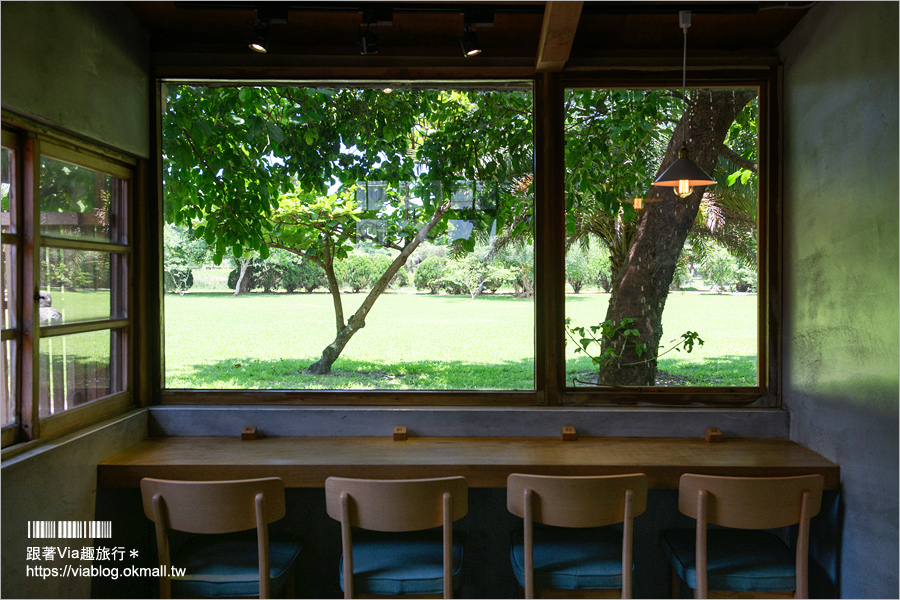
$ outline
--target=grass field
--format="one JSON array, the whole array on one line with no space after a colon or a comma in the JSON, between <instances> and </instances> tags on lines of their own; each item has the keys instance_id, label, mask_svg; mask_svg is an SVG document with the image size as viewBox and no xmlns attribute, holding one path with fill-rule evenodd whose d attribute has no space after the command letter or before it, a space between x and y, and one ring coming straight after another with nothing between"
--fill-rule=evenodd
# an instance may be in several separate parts
<instances>
[{"instance_id":1,"label":"grass field","mask_svg":"<svg viewBox=\"0 0 900 600\"><path fill-rule=\"evenodd\" d=\"M366 327L354 336L328 376L306 376L300 371L320 357L322 349L333 340L335 329L331 296L326 293L302 294L254 294L235 297L225 293L188 293L183 296L168 294L165 299L165 332L166 387L173 388L228 389L534 389L534 302L501 295L479 297L392 293L380 297L368 317ZM669 298L664 316L664 343L689 329L698 332L706 343L691 354L673 353L660 360L660 370L677 375L682 385L754 385L756 381L756 297L752 295L726 295L674 292ZM575 324L592 325L604 319L609 294L567 295L567 313ZM576 374L591 369L589 358L575 357L570 343L567 348L567 374ZM349 317L363 299L364 294L343 294L345 318Z\"/></svg>"}]
</instances>

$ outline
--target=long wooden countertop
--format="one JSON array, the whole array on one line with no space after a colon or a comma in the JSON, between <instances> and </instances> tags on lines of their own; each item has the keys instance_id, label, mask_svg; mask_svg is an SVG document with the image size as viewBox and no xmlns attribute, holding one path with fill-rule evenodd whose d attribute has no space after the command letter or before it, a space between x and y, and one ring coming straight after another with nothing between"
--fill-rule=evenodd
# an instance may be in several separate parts
<instances>
[{"instance_id":1,"label":"long wooden countertop","mask_svg":"<svg viewBox=\"0 0 900 600\"><path fill-rule=\"evenodd\" d=\"M708 443L701 439L669 438L581 438L576 441L563 441L557 438L410 438L405 441L367 437L277 437L243 441L238 437L170 437L148 439L98 465L99 487L138 487L141 477L205 480L275 476L283 478L287 487L323 487L326 477L412 478L465 475L472 487L505 487L508 474L516 472L563 475L594 475L644 472L652 488L677 489L679 476L685 472L741 476L781 476L817 473L824 475L826 489L839 488L839 466L793 441L768 439L727 439L719 443Z\"/></svg>"}]
</instances>

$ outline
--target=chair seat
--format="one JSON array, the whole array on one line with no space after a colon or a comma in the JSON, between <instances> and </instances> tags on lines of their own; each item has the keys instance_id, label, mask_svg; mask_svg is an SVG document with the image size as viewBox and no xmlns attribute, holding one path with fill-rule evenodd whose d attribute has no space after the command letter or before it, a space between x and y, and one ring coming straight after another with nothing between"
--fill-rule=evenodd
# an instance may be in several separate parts
<instances>
[{"instance_id":1,"label":"chair seat","mask_svg":"<svg viewBox=\"0 0 900 600\"><path fill-rule=\"evenodd\" d=\"M440 594L443 590L443 558L442 531L440 528L406 533L383 533L364 530L353 530L353 547L354 593L359 594L388 595L411 595ZM452 562L453 586L457 589L463 556L463 543L454 535ZM339 573L343 573L343 560L342 556ZM340 582L342 592L344 584L342 576Z\"/></svg>"},{"instance_id":2,"label":"chair seat","mask_svg":"<svg viewBox=\"0 0 900 600\"><path fill-rule=\"evenodd\" d=\"M578 529L543 526L534 526L534 584L537 589L610 589L622 587L622 531L607 527ZM524 534L521 530L514 533L511 551L511 560L515 576L520 586L525 587Z\"/></svg>"},{"instance_id":3,"label":"chair seat","mask_svg":"<svg viewBox=\"0 0 900 600\"><path fill-rule=\"evenodd\" d=\"M171 577L172 596L191 597L259 597L259 569L257 540L255 531L249 535L245 532L225 535L205 535L193 536L172 554L171 561L174 568L186 568L185 576ZM270 571L271 589L274 595L284 588L302 548L301 543L270 540Z\"/></svg>"},{"instance_id":4,"label":"chair seat","mask_svg":"<svg viewBox=\"0 0 900 600\"><path fill-rule=\"evenodd\" d=\"M793 551L776 535L767 531L728 529L708 529L707 534L707 556L708 588L712 590L725 590L749 592L794 590L796 586L795 559ZM683 581L692 589L697 589L695 546L696 533L694 529L667 531L663 533L663 546L667 558Z\"/></svg>"}]
</instances>

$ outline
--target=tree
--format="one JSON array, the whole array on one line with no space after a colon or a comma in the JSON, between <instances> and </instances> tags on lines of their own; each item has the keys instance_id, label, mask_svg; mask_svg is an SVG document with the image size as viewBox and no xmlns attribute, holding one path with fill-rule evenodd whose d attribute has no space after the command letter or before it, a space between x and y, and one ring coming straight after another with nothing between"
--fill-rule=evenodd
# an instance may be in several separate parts
<instances>
[{"instance_id":1,"label":"tree","mask_svg":"<svg viewBox=\"0 0 900 600\"><path fill-rule=\"evenodd\" d=\"M634 327L639 333L637 341L645 346L652 356L656 356L662 334L662 317L669 287L672 281L678 258L689 232L697 217L703 195L703 189L695 190L688 198L680 199L667 189L654 188L647 195L644 209L638 221L626 261L618 271L613 286L606 320L615 323L632 317ZM689 106L669 142L663 166L670 164L676 157L683 138L682 130L689 125L691 130L691 156L699 166L708 172L713 171L732 123L755 95L755 90L704 90L694 93L687 99ZM601 368L600 377L606 384L647 386L654 385L657 367L656 360L642 362L635 352L626 350L622 363L632 365L615 368ZM623 340L613 339L603 349L614 348Z\"/></svg>"},{"instance_id":2,"label":"tree","mask_svg":"<svg viewBox=\"0 0 900 600\"><path fill-rule=\"evenodd\" d=\"M203 239L198 239L188 230L171 225L166 225L163 232L165 273L166 291L178 292L182 294L193 285L192 270L201 266L205 261L208 254L207 245Z\"/></svg>"},{"instance_id":3,"label":"tree","mask_svg":"<svg viewBox=\"0 0 900 600\"><path fill-rule=\"evenodd\" d=\"M565 265L567 282L571 285L575 294L578 294L583 286L592 279L593 274L596 279L596 273L592 273L588 259L585 255L581 248L571 248L566 255Z\"/></svg>"},{"instance_id":4,"label":"tree","mask_svg":"<svg viewBox=\"0 0 900 600\"><path fill-rule=\"evenodd\" d=\"M483 283L487 278L499 282L510 281L514 277L510 270L494 264L485 265L483 261L472 253L460 259L448 261L443 276L438 280L465 291L474 299L480 294Z\"/></svg>"}]
</instances>

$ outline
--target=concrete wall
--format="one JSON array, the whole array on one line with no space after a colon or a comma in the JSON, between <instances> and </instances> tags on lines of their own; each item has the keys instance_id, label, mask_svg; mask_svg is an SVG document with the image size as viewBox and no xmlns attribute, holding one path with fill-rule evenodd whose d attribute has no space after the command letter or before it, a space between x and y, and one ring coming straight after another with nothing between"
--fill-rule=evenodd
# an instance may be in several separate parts
<instances>
[{"instance_id":1,"label":"concrete wall","mask_svg":"<svg viewBox=\"0 0 900 600\"><path fill-rule=\"evenodd\" d=\"M842 500L831 534L841 536L841 555L819 557L834 574L839 597L898 598L898 316L898 3L845 2L816 5L780 48L785 66L785 185L784 194L785 336L784 405L791 411L791 438L840 464L842 475Z\"/></svg>"},{"instance_id":2,"label":"concrete wall","mask_svg":"<svg viewBox=\"0 0 900 600\"><path fill-rule=\"evenodd\" d=\"M46 520L94 520L97 501L97 463L137 443L146 437L147 411L142 409L130 414L47 443L34 450L3 461L0 482L2 486L2 531L0 596L7 598L91 598L92 577L39 577L28 573L27 568L37 566L64 568L67 564L75 567L90 566L91 562L57 558L52 561L27 561L27 548L48 546L78 549L91 545L91 541L83 539L61 540L44 540L28 539L27 521ZM103 547L105 541L98 539L94 545ZM124 522L113 523L114 532Z\"/></svg>"},{"instance_id":3,"label":"concrete wall","mask_svg":"<svg viewBox=\"0 0 900 600\"><path fill-rule=\"evenodd\" d=\"M3 2L0 8L0 47L2 51L2 68L0 74L2 107L18 111L141 157L149 157L150 139L149 114L150 83L149 76L149 43L147 35L132 14L121 3L91 2Z\"/></svg>"}]
</instances>

